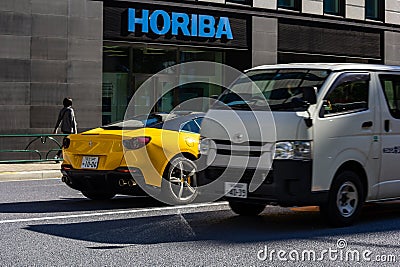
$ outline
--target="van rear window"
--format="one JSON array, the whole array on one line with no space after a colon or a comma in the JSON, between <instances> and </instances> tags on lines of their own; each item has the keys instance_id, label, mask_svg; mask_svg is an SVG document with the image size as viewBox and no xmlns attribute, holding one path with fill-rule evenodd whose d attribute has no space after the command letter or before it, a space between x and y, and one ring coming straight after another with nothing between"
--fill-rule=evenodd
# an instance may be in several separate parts
<instances>
[{"instance_id":1,"label":"van rear window","mask_svg":"<svg viewBox=\"0 0 400 267\"><path fill-rule=\"evenodd\" d=\"M397 119L400 119L400 75L392 75L387 74L383 75L379 75L380 82L384 92L388 108L392 116Z\"/></svg>"}]
</instances>

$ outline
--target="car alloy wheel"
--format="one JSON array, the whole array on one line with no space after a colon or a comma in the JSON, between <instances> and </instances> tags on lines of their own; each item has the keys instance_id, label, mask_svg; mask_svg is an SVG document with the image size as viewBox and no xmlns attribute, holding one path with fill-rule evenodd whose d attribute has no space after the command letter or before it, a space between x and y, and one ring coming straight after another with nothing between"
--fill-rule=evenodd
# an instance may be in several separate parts
<instances>
[{"instance_id":1,"label":"car alloy wheel","mask_svg":"<svg viewBox=\"0 0 400 267\"><path fill-rule=\"evenodd\" d=\"M186 204L190 203L194 200L198 193L196 189L197 181L197 171L195 163L189 159L182 156L178 156L180 157L176 157L170 162L165 183L167 198L168 202L173 202L169 204Z\"/></svg>"}]
</instances>

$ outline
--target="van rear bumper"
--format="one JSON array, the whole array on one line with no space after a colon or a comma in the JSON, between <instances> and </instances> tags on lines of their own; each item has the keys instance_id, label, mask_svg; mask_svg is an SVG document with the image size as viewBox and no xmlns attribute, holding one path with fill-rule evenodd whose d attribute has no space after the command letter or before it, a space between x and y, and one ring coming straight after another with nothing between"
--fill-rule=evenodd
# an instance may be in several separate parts
<instances>
[{"instance_id":1,"label":"van rear bumper","mask_svg":"<svg viewBox=\"0 0 400 267\"><path fill-rule=\"evenodd\" d=\"M214 194L224 195L224 190L225 182L234 182L245 183L249 185L251 181L262 181L261 185L253 192L248 191L247 198L240 198L224 197L230 201L250 202L264 204L277 204L283 206L292 206L319 205L328 201L328 191L324 191L312 192L311 188L312 180L312 161L286 160L275 160L272 167L266 176L267 171L261 171L253 169L239 169L210 166L198 173L198 182L199 186L210 185L204 190L200 190L201 194L209 195L216 195ZM239 179L239 174L242 177Z\"/></svg>"}]
</instances>

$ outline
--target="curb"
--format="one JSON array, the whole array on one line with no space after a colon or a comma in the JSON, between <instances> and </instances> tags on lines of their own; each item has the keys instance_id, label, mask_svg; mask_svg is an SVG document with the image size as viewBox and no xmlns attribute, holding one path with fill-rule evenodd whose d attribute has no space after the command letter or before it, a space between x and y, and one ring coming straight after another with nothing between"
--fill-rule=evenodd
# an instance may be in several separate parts
<instances>
[{"instance_id":1,"label":"curb","mask_svg":"<svg viewBox=\"0 0 400 267\"><path fill-rule=\"evenodd\" d=\"M0 182L13 181L34 180L46 179L57 178L61 178L62 176L60 170L49 170L47 171L34 171L14 172L4 172L0 173Z\"/></svg>"}]
</instances>

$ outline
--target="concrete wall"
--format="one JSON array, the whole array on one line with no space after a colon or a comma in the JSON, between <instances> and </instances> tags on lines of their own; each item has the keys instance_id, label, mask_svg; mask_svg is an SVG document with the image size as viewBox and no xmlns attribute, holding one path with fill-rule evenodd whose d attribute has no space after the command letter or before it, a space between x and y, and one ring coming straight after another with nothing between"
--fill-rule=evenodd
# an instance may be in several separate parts
<instances>
[{"instance_id":1,"label":"concrete wall","mask_svg":"<svg viewBox=\"0 0 400 267\"><path fill-rule=\"evenodd\" d=\"M364 20L365 18L365 0L347 0L346 3L346 8L345 15L346 13L346 18L360 20Z\"/></svg>"},{"instance_id":2,"label":"concrete wall","mask_svg":"<svg viewBox=\"0 0 400 267\"><path fill-rule=\"evenodd\" d=\"M309 14L322 15L323 15L323 0L303 0L302 3L302 12Z\"/></svg>"},{"instance_id":3,"label":"concrete wall","mask_svg":"<svg viewBox=\"0 0 400 267\"><path fill-rule=\"evenodd\" d=\"M267 0L269 1L261 0L253 0L253 7L261 8L272 9L276 9L277 7L277 0Z\"/></svg>"},{"instance_id":4,"label":"concrete wall","mask_svg":"<svg viewBox=\"0 0 400 267\"><path fill-rule=\"evenodd\" d=\"M252 20L252 66L256 66L264 64L277 64L278 35L278 20L274 18L257 17L253 17Z\"/></svg>"},{"instance_id":5,"label":"concrete wall","mask_svg":"<svg viewBox=\"0 0 400 267\"><path fill-rule=\"evenodd\" d=\"M400 0L385 0L385 22L387 23L396 24L400 24Z\"/></svg>"},{"instance_id":6,"label":"concrete wall","mask_svg":"<svg viewBox=\"0 0 400 267\"><path fill-rule=\"evenodd\" d=\"M385 53L384 58L385 62L384 63L388 65L400 65L400 52L399 54L400 48L400 33L396 32L390 32L386 31L384 35L385 49Z\"/></svg>"},{"instance_id":7,"label":"concrete wall","mask_svg":"<svg viewBox=\"0 0 400 267\"><path fill-rule=\"evenodd\" d=\"M78 128L89 128L101 124L102 40L102 2L96 2L88 0L0 0L0 112L2 116L0 123L0 134L11 133L51 133L64 97L69 96L73 98L78 121Z\"/></svg>"}]
</instances>

